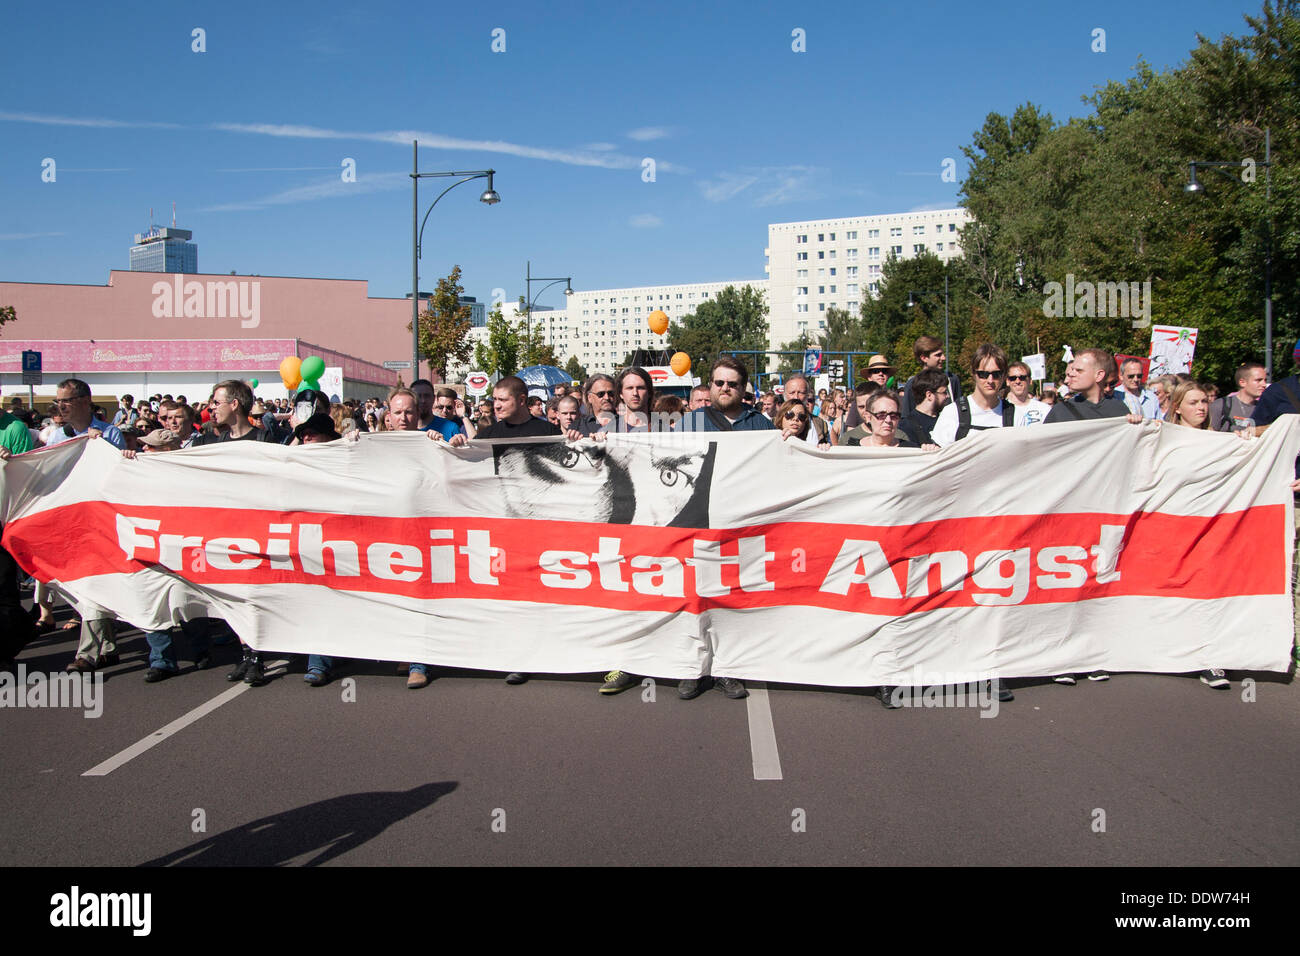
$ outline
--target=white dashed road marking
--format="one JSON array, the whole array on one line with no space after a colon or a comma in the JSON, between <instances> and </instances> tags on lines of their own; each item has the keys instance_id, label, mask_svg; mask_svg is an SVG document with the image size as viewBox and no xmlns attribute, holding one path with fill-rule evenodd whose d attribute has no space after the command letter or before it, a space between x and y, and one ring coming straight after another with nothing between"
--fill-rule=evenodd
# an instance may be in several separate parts
<instances>
[{"instance_id":1,"label":"white dashed road marking","mask_svg":"<svg viewBox=\"0 0 1300 956\"><path fill-rule=\"evenodd\" d=\"M751 682L748 686L747 710L754 779L759 780L783 780L767 688L765 684Z\"/></svg>"},{"instance_id":2,"label":"white dashed road marking","mask_svg":"<svg viewBox=\"0 0 1300 956\"><path fill-rule=\"evenodd\" d=\"M249 690L251 685L240 683L185 714L105 761L85 772L81 776L104 776L167 739L171 736ZM266 664L267 676L274 676L276 668L287 666L288 660L277 660Z\"/></svg>"}]
</instances>

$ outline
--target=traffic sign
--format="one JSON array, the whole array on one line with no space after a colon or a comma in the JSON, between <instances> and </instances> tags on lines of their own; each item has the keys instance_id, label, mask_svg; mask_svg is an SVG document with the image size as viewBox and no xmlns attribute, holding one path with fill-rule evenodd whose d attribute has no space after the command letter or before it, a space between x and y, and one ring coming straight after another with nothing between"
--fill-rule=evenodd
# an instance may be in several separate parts
<instances>
[{"instance_id":1,"label":"traffic sign","mask_svg":"<svg viewBox=\"0 0 1300 956\"><path fill-rule=\"evenodd\" d=\"M383 367L387 370L399 371L411 368L411 361L395 361L391 360L382 362Z\"/></svg>"},{"instance_id":2,"label":"traffic sign","mask_svg":"<svg viewBox=\"0 0 1300 956\"><path fill-rule=\"evenodd\" d=\"M42 352L34 350L23 350L22 355L22 384L29 385L38 385L43 384L42 362Z\"/></svg>"}]
</instances>

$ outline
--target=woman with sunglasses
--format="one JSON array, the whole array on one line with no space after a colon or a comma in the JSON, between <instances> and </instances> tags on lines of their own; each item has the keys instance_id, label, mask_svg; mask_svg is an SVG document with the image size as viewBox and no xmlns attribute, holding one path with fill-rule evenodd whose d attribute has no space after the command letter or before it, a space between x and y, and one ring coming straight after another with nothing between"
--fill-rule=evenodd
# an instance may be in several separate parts
<instances>
[{"instance_id":1,"label":"woman with sunglasses","mask_svg":"<svg viewBox=\"0 0 1300 956\"><path fill-rule=\"evenodd\" d=\"M781 429L783 441L792 438L807 442L810 429L810 414L808 406L802 401L792 399L784 403L778 411L775 424ZM832 447L828 441L822 441L817 447L825 449Z\"/></svg>"},{"instance_id":2,"label":"woman with sunglasses","mask_svg":"<svg viewBox=\"0 0 1300 956\"><path fill-rule=\"evenodd\" d=\"M861 440L860 447L888 447L921 448L927 450L938 450L936 445L920 445L897 428L901 417L899 393L891 389L883 389L874 394L867 400L867 412L871 429L869 436Z\"/></svg>"}]
</instances>

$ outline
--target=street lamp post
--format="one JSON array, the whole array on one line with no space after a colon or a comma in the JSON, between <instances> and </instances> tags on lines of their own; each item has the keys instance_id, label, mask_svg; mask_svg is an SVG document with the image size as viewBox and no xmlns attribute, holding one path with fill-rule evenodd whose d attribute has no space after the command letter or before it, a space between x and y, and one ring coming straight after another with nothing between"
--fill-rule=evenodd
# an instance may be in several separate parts
<instances>
[{"instance_id":1,"label":"street lamp post","mask_svg":"<svg viewBox=\"0 0 1300 956\"><path fill-rule=\"evenodd\" d=\"M413 141L413 170L410 176L413 182L412 257L412 367L411 382L418 378L419 355L418 276L418 262L422 255L421 241L424 225L437 202L453 188L471 180L482 178L487 178L487 189L480 195L480 202L490 206L501 201L493 186L494 170L438 172L422 173L418 171L418 141ZM419 218L418 182L420 178L445 178L462 177L442 191L426 211L423 222Z\"/></svg>"},{"instance_id":2,"label":"street lamp post","mask_svg":"<svg viewBox=\"0 0 1300 956\"><path fill-rule=\"evenodd\" d=\"M915 296L934 294L935 295L942 294L944 299L944 333L945 373L948 369L949 356L949 278L945 270L943 290L909 290L907 307L911 308L916 305Z\"/></svg>"},{"instance_id":3,"label":"street lamp post","mask_svg":"<svg viewBox=\"0 0 1300 956\"><path fill-rule=\"evenodd\" d=\"M1264 308L1265 330L1265 361L1266 373L1271 380L1273 369L1272 341L1273 337L1272 299L1271 290L1272 233L1270 212L1271 184L1271 130L1266 128L1264 132L1265 142L1265 159L1262 165L1265 169L1265 297ZM1204 192L1204 187L1198 181L1197 170L1201 168L1214 169L1234 181L1243 181L1225 171L1229 168L1242 169L1242 162L1226 162L1192 161L1189 165L1189 181L1184 191L1195 194Z\"/></svg>"},{"instance_id":4,"label":"street lamp post","mask_svg":"<svg viewBox=\"0 0 1300 956\"><path fill-rule=\"evenodd\" d=\"M560 282L566 283L565 296L572 296L571 277L531 277L531 264L529 260L526 264L526 342L531 342L531 312L536 300L547 288ZM539 290L537 296L531 296L531 285L533 281L549 283ZM553 344L551 340L550 330L548 322L548 346Z\"/></svg>"}]
</instances>

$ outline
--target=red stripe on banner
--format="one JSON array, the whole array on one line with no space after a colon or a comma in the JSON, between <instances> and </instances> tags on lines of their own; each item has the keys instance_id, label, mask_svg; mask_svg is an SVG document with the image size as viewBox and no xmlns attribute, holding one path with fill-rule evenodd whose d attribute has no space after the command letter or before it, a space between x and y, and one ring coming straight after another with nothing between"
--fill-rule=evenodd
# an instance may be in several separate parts
<instances>
[{"instance_id":1,"label":"red stripe on banner","mask_svg":"<svg viewBox=\"0 0 1300 956\"><path fill-rule=\"evenodd\" d=\"M494 518L403 518L187 507L139 507L87 501L12 521L4 530L3 544L37 579L71 581L94 575L131 573L160 565L199 585L293 583L428 599L450 598L519 601L665 612L803 605L896 616L935 608L1063 603L1129 594L1200 599L1288 593L1284 504L1266 505L1214 516L1065 514L958 518L899 527L793 522L720 530L704 530Z\"/></svg>"}]
</instances>

